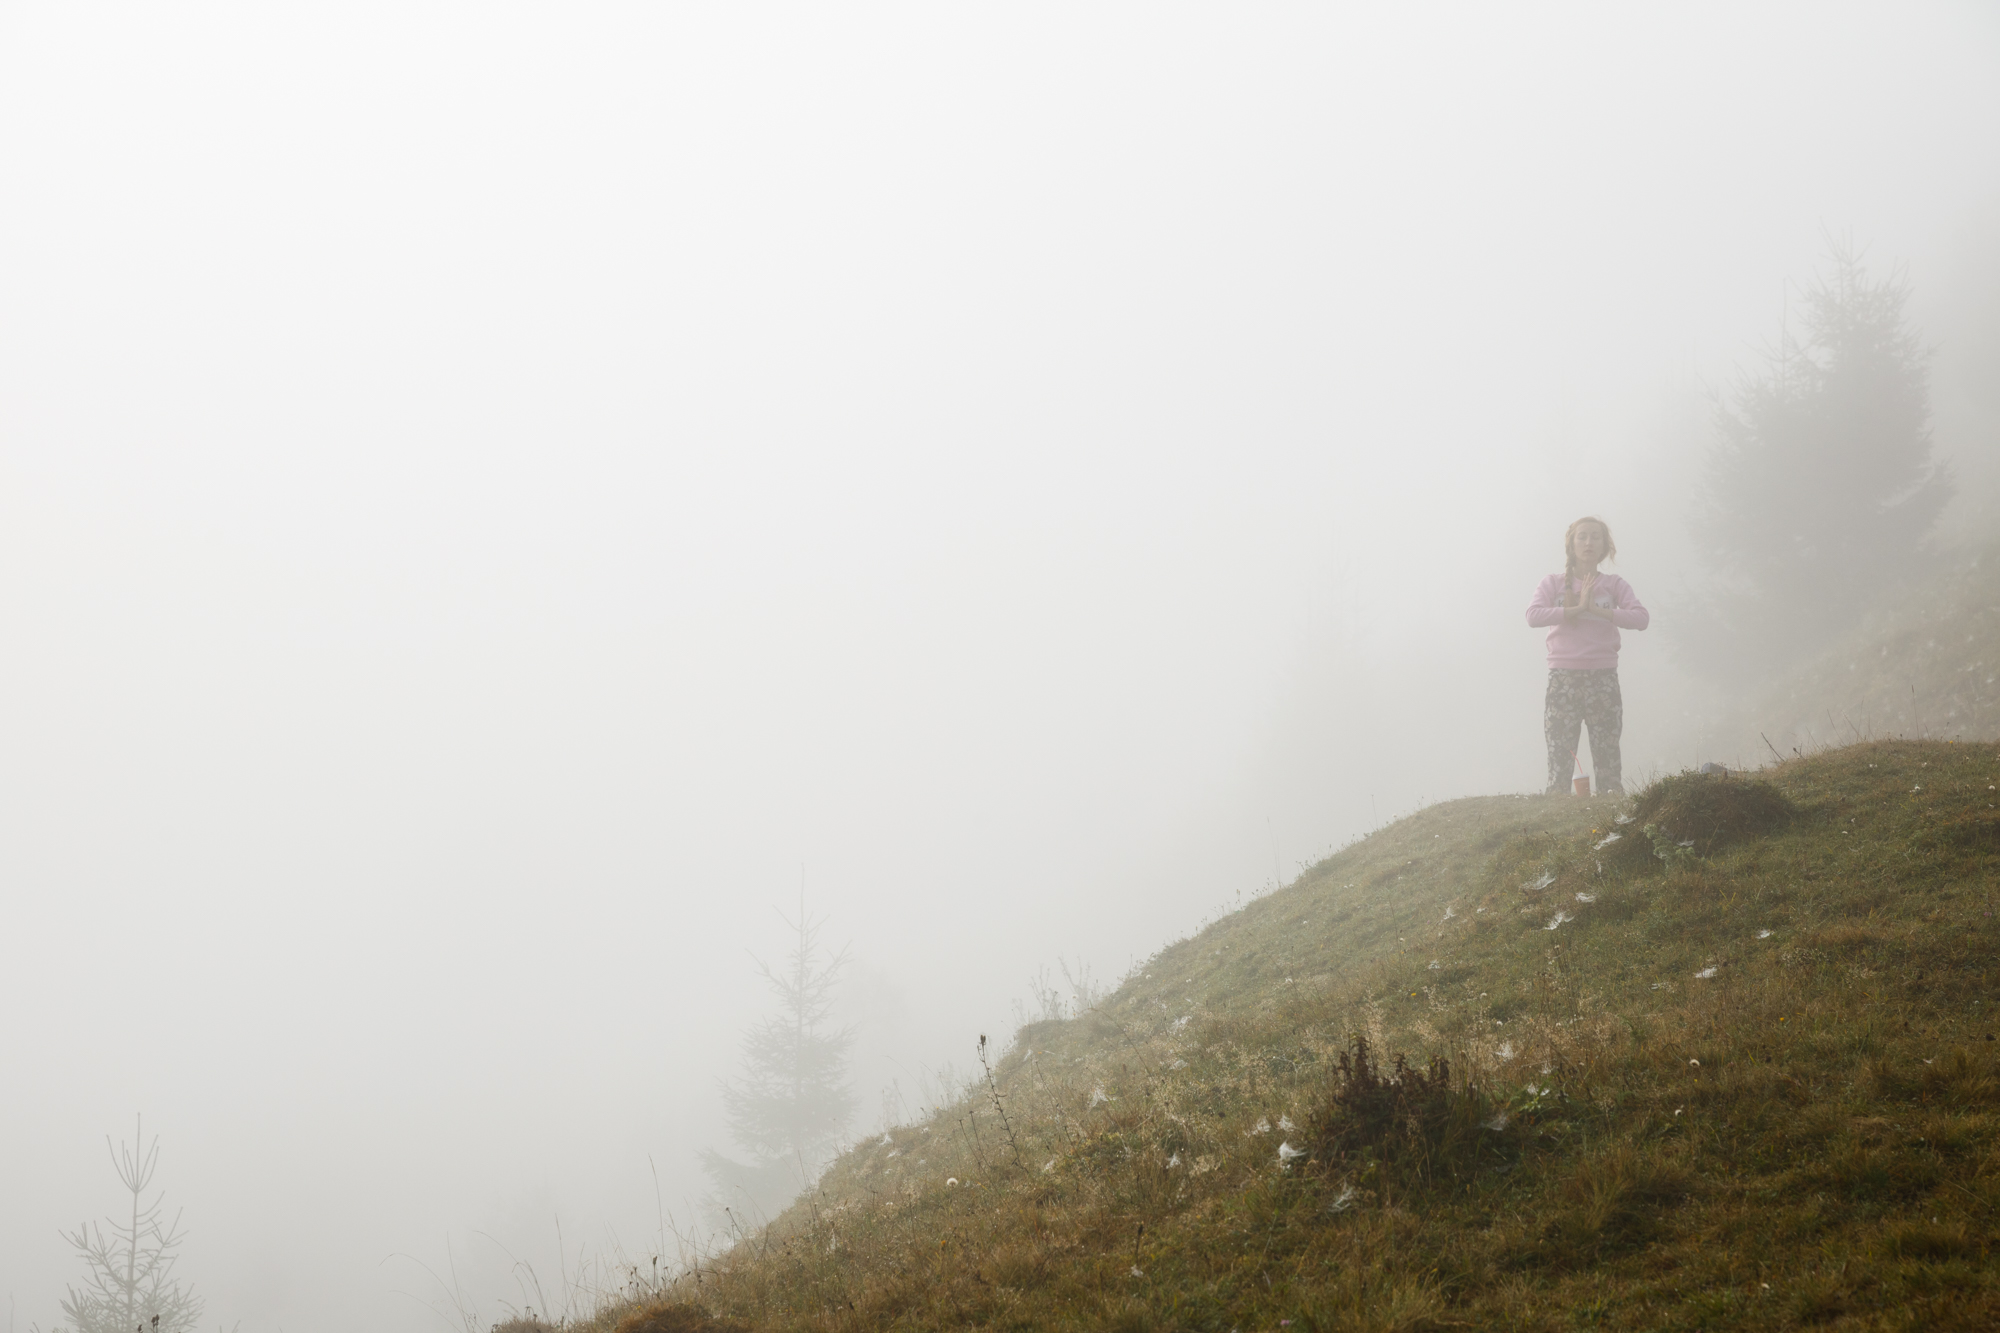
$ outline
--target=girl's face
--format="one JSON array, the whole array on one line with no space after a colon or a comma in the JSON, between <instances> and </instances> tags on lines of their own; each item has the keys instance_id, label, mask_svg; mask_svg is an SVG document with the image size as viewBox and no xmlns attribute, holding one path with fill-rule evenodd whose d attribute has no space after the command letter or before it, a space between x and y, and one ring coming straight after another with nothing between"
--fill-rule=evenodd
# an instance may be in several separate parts
<instances>
[{"instance_id":1,"label":"girl's face","mask_svg":"<svg viewBox=\"0 0 2000 1333\"><path fill-rule=\"evenodd\" d=\"M1605 529L1599 524L1587 523L1577 527L1572 540L1573 550L1578 563L1585 565L1594 564L1602 560L1608 548L1608 538Z\"/></svg>"}]
</instances>

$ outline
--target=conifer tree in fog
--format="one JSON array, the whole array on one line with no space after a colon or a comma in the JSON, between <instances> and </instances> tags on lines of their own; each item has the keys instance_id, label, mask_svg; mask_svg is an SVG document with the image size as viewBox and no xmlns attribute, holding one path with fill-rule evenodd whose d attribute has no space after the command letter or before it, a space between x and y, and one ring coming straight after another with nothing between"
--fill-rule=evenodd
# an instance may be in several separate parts
<instances>
[{"instance_id":1,"label":"conifer tree in fog","mask_svg":"<svg viewBox=\"0 0 2000 1333\"><path fill-rule=\"evenodd\" d=\"M82 1224L75 1233L61 1233L85 1263L86 1275L82 1287L70 1286L61 1307L75 1333L128 1333L143 1328L148 1333L187 1333L200 1318L203 1303L172 1276L182 1239L178 1213L171 1223L163 1218L164 1193L148 1204L143 1200L157 1170L159 1151L157 1137L149 1149L139 1134L133 1147L110 1148L114 1169L130 1197L130 1216L107 1219L104 1224Z\"/></svg>"},{"instance_id":2,"label":"conifer tree in fog","mask_svg":"<svg viewBox=\"0 0 2000 1333\"><path fill-rule=\"evenodd\" d=\"M1841 247L1832 255L1832 272L1804 291L1799 337L1786 332L1761 375L1747 379L1715 411L1717 436L1695 529L1717 576L1694 646L1696 660L1727 669L1772 669L1823 645L1873 599L1917 574L1924 559L1926 538L1954 488L1948 470L1932 458L1927 349L1905 318L1909 286L1899 275L1873 280L1852 251Z\"/></svg>"},{"instance_id":3,"label":"conifer tree in fog","mask_svg":"<svg viewBox=\"0 0 2000 1333\"><path fill-rule=\"evenodd\" d=\"M802 900L797 919L784 918L794 937L792 950L782 968L756 964L777 1001L776 1011L753 1026L745 1038L743 1075L721 1089L733 1139L753 1160L741 1163L709 1149L702 1153L703 1166L716 1188L708 1203L712 1222L723 1231L754 1227L778 1212L812 1182L837 1150L856 1104L845 1073L852 1032L831 1025L832 999L847 951L825 955L818 944L822 923L807 918Z\"/></svg>"}]
</instances>

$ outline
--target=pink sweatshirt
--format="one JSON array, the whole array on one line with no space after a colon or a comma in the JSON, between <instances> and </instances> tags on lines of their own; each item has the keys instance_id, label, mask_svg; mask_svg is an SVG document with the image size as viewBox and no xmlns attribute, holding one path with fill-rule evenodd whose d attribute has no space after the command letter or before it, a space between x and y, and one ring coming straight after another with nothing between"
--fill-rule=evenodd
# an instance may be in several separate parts
<instances>
[{"instance_id":1,"label":"pink sweatshirt","mask_svg":"<svg viewBox=\"0 0 2000 1333\"><path fill-rule=\"evenodd\" d=\"M1565 669L1594 669L1615 668L1621 643L1620 629L1645 630L1651 617L1628 583L1615 575L1599 574L1591 596L1595 606L1612 610L1609 622L1592 616L1566 620L1564 608L1566 578L1561 573L1548 576L1538 586L1526 612L1529 627L1552 626L1546 640L1549 667ZM1567 584L1572 589L1579 585L1574 579Z\"/></svg>"}]
</instances>

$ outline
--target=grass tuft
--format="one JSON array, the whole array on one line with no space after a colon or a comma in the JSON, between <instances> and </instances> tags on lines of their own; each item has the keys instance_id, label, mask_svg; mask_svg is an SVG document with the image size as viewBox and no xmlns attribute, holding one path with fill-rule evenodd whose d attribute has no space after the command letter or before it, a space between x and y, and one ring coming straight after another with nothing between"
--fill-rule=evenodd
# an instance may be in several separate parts
<instances>
[{"instance_id":1,"label":"grass tuft","mask_svg":"<svg viewBox=\"0 0 2000 1333\"><path fill-rule=\"evenodd\" d=\"M1434 1055L1424 1068L1413 1068L1400 1052L1385 1069L1372 1053L1365 1033L1357 1033L1335 1059L1333 1083L1323 1101L1311 1112L1303 1134L1314 1165L1360 1187L1398 1186L1411 1189L1468 1178L1483 1166L1499 1166L1515 1157L1513 1119L1473 1087L1454 1087L1448 1060Z\"/></svg>"},{"instance_id":2,"label":"grass tuft","mask_svg":"<svg viewBox=\"0 0 2000 1333\"><path fill-rule=\"evenodd\" d=\"M733 1320L716 1318L698 1307L680 1303L649 1304L630 1312L615 1325L614 1333L745 1333L746 1326Z\"/></svg>"}]
</instances>

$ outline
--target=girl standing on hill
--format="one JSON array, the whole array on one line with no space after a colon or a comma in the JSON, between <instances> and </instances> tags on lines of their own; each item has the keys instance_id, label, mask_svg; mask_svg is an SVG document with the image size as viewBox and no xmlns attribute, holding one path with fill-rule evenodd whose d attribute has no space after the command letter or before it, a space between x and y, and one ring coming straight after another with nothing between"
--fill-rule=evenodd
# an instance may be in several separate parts
<instances>
[{"instance_id":1,"label":"girl standing on hill","mask_svg":"<svg viewBox=\"0 0 2000 1333\"><path fill-rule=\"evenodd\" d=\"M1568 789L1572 768L1561 759L1576 759L1581 727L1587 724L1597 790L1622 794L1621 753L1622 701L1616 669L1622 629L1645 630L1651 617L1628 583L1616 576L1598 573L1599 562L1615 559L1616 551L1607 523L1590 516L1573 522L1565 534L1565 572L1542 580L1526 613L1530 627L1551 627L1546 639L1549 668L1544 724L1548 758L1548 794L1558 794Z\"/></svg>"}]
</instances>

